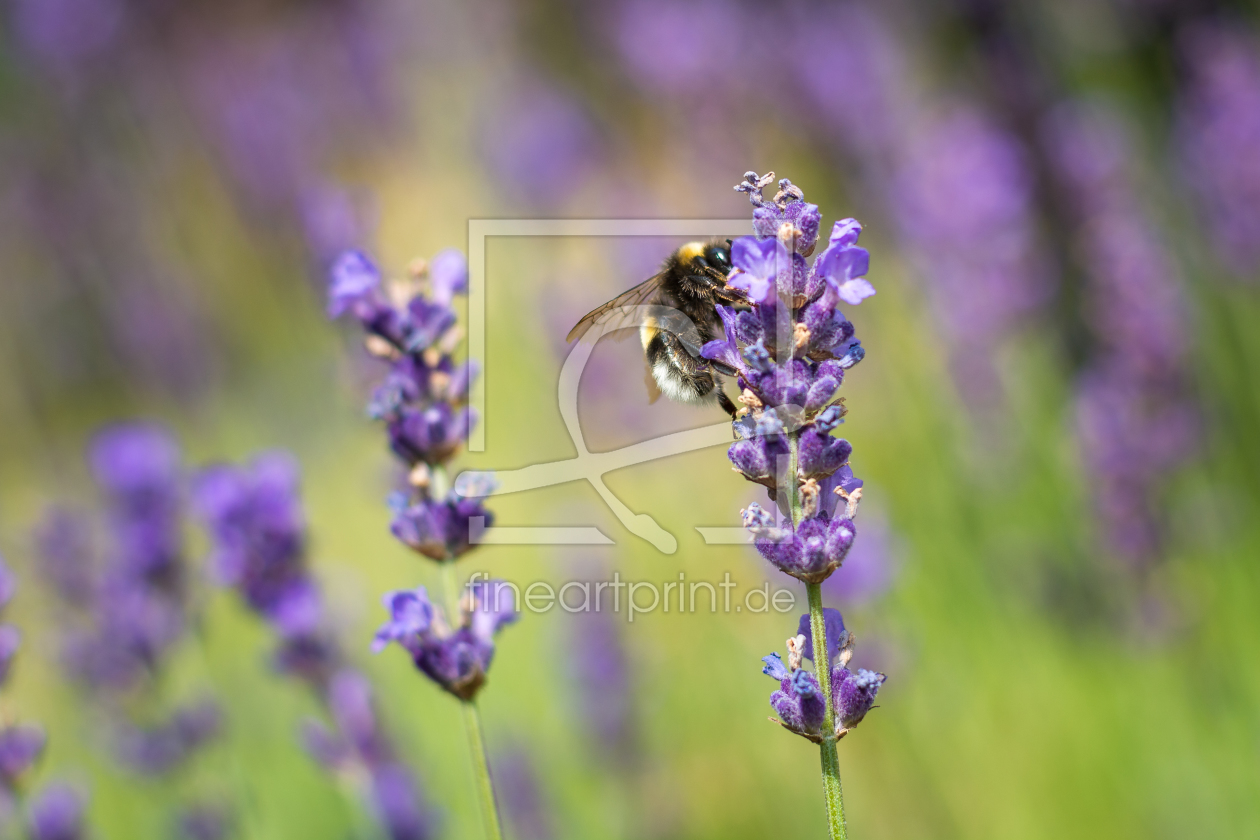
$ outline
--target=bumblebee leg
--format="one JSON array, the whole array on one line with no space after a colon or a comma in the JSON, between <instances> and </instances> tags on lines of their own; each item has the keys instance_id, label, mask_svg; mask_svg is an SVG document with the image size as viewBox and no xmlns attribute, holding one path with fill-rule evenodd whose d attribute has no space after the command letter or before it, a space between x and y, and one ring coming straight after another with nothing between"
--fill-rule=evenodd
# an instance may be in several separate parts
<instances>
[{"instance_id":1,"label":"bumblebee leg","mask_svg":"<svg viewBox=\"0 0 1260 840\"><path fill-rule=\"evenodd\" d=\"M645 353L652 375L663 394L675 401L695 403L710 397L715 387L715 381L707 363L690 355L678 336L665 330L657 330L645 347Z\"/></svg>"},{"instance_id":2,"label":"bumblebee leg","mask_svg":"<svg viewBox=\"0 0 1260 840\"><path fill-rule=\"evenodd\" d=\"M725 411L731 416L732 420L736 419L737 409L733 402L729 398L720 387L717 391L717 399L720 406Z\"/></svg>"}]
</instances>

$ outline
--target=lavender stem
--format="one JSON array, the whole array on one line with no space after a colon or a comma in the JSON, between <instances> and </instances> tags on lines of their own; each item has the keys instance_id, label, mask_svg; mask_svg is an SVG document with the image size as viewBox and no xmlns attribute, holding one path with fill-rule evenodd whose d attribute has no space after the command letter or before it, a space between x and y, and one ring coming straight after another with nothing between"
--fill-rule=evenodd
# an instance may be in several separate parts
<instances>
[{"instance_id":1,"label":"lavender stem","mask_svg":"<svg viewBox=\"0 0 1260 840\"><path fill-rule=\"evenodd\" d=\"M462 715L469 746L487 840L503 840L492 778L479 715L474 699L460 701ZM453 560L441 563L447 603L451 615L458 615L460 611L459 588ZM441 473L444 479L444 472L438 468L434 474Z\"/></svg>"},{"instance_id":2,"label":"lavender stem","mask_svg":"<svg viewBox=\"0 0 1260 840\"><path fill-rule=\"evenodd\" d=\"M835 732L835 717L832 703L827 702L823 727L823 739L820 745L824 795L827 803L829 829L832 840L847 840L847 835ZM807 583L814 662L828 663L821 585L817 583ZM815 669L822 696L829 699L832 695L830 667L824 666Z\"/></svg>"},{"instance_id":3,"label":"lavender stem","mask_svg":"<svg viewBox=\"0 0 1260 840\"><path fill-rule=\"evenodd\" d=\"M832 840L846 840L847 836L835 732L835 715L833 706L830 668L821 587L820 583L806 583L816 676L823 697L827 698L820 749L824 793L827 805L829 830ZM798 471L799 429L788 434L789 453L788 488L788 506L794 529L800 525L803 511L797 476Z\"/></svg>"}]
</instances>

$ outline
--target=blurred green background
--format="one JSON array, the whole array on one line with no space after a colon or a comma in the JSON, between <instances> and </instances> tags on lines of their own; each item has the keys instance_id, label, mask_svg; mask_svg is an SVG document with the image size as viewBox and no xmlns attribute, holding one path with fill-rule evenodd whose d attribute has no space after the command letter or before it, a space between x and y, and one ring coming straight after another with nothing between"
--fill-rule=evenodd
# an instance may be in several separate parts
<instances>
[{"instance_id":1,"label":"blurred green background","mask_svg":"<svg viewBox=\"0 0 1260 840\"><path fill-rule=\"evenodd\" d=\"M193 466L287 446L302 462L315 568L328 593L342 640L370 676L399 751L420 776L446 838L481 836L468 756L454 705L395 652L367 654L383 590L438 582L435 568L391 539L385 499L395 479L382 430L363 415L376 368L351 333L323 316L324 265L341 247L365 247L395 276L414 258L466 245L469 218L741 218L750 208L732 188L748 168L789 177L832 219L861 218L878 295L848 313L869 353L845 384L854 469L866 482L859 541L879 539L874 582L829 591L857 639L856 664L888 673L878 709L839 747L853 838L1260 838L1260 272L1219 243L1220 230L1249 204L1201 196L1205 175L1188 162L1202 119L1239 120L1234 153L1213 156L1260 215L1260 137L1228 103L1260 103L1254 5L1158 0L802 4L493 2L6 0L0 87L0 549L21 583L6 620L23 628L24 645L0 705L6 721L41 722L50 740L34 781L67 776L89 791L92 837L166 838L176 803L193 792L230 803L233 837L372 837L353 800L302 750L297 730L316 702L267 670L268 631L229 594L206 587L199 633L172 660L162 689L172 699L209 690L225 705L225 735L169 779L140 779L115 764L99 719L57 666L58 608L36 579L31 530L50 501L95 501L82 453L93 428L129 416L159 419L178 431ZM627 658L631 744L616 756L589 730L570 660L579 620L556 609L506 630L482 704L492 758L523 754L538 786L540 822L507 813L512 837L815 837L825 832L816 748L766 722L771 689L758 661L795 630L794 616L657 612L615 625ZM568 329L584 312L647 276L678 241L502 238L487 250L486 449L459 464L500 470L574 455L554 398ZM595 524L617 543L611 548L487 546L461 566L528 583L619 573L629 581L720 580L795 586L744 546L705 546L695 527L738 524L738 510L756 497L716 448L610 473L613 492L679 538L670 556L625 532L584 482L492 500L501 525ZM1116 418L1141 484L1122 483L1156 536L1134 551L1108 538L1109 463L1079 421L1081 385L1097 359L1124 352L1108 339L1106 271L1088 244L1116 213L1140 217L1167 258L1164 298L1183 338L1152 399L1187 405L1193 431L1165 458L1149 427ZM720 419L715 411L646 401L638 349L630 342L601 345L583 381L581 411L588 446L600 451ZM1124 129L1128 204L1081 210L1082 185L1057 176L1047 120L1074 102L1088 102ZM938 142L933 115L957 106L983 115L1018 152L1023 210L987 210L989 152L942 181L945 234L927 235L905 196L983 144ZM1009 224L1022 225L1038 290L994 331L975 326L1008 283ZM1257 94L1214 97L1212 84L1244 88L1251 77ZM1210 62L1224 54L1244 56L1214 77ZM205 537L190 529L190 557L200 563Z\"/></svg>"}]
</instances>

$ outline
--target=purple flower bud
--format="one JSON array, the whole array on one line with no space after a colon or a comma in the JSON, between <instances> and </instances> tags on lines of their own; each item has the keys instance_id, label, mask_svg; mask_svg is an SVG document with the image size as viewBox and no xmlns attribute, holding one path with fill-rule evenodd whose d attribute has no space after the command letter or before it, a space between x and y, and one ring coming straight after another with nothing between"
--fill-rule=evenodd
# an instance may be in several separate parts
<instances>
[{"instance_id":1,"label":"purple flower bud","mask_svg":"<svg viewBox=\"0 0 1260 840\"><path fill-rule=\"evenodd\" d=\"M2 610L11 600L16 591L17 585L16 577L12 572L4 561L0 556L0 610Z\"/></svg>"},{"instance_id":2,"label":"purple flower bud","mask_svg":"<svg viewBox=\"0 0 1260 840\"><path fill-rule=\"evenodd\" d=\"M335 319L348 311L354 311L356 315L371 312L371 302L376 301L382 279L379 270L366 255L358 251L346 251L335 260L330 270L330 281L328 291L328 316Z\"/></svg>"},{"instance_id":3,"label":"purple flower bud","mask_svg":"<svg viewBox=\"0 0 1260 840\"><path fill-rule=\"evenodd\" d=\"M833 518L822 510L816 518L804 520L794 531L782 530L787 532L776 539L755 535L755 546L765 559L782 571L806 582L819 583L827 578L842 562L854 540L856 532L852 521L846 518Z\"/></svg>"},{"instance_id":4,"label":"purple flower bud","mask_svg":"<svg viewBox=\"0 0 1260 840\"><path fill-rule=\"evenodd\" d=\"M391 524L391 530L397 539L423 555L435 560L452 560L467 552L472 547L471 540L472 519L479 516L484 520L483 525L487 528L493 521L493 515L483 507L477 499L453 496L442 502L421 500L399 511Z\"/></svg>"},{"instance_id":5,"label":"purple flower bud","mask_svg":"<svg viewBox=\"0 0 1260 840\"><path fill-rule=\"evenodd\" d=\"M434 464L446 461L455 453L467 437L473 425L474 412L470 407L454 408L446 402L435 402L422 409L406 407L401 409L388 425L391 449L401 458L412 465L421 462Z\"/></svg>"},{"instance_id":6,"label":"purple flower bud","mask_svg":"<svg viewBox=\"0 0 1260 840\"><path fill-rule=\"evenodd\" d=\"M15 627L11 625L0 625L0 686L7 681L13 660L20 646L21 638L21 632Z\"/></svg>"},{"instance_id":7,"label":"purple flower bud","mask_svg":"<svg viewBox=\"0 0 1260 840\"><path fill-rule=\"evenodd\" d=\"M372 652L379 652L393 641L414 652L422 635L428 632L433 620L434 608L428 597L425 587L421 586L411 591L403 590L387 593L383 597L384 604L391 617L376 633L372 646Z\"/></svg>"},{"instance_id":8,"label":"purple flower bud","mask_svg":"<svg viewBox=\"0 0 1260 840\"><path fill-rule=\"evenodd\" d=\"M110 427L97 434L90 448L90 460L94 476L98 484L110 493L126 496L173 495L181 478L181 456L179 447L172 435L162 427L141 423L130 423Z\"/></svg>"},{"instance_id":9,"label":"purple flower bud","mask_svg":"<svg viewBox=\"0 0 1260 840\"><path fill-rule=\"evenodd\" d=\"M84 796L74 788L64 783L52 783L41 791L30 806L29 829L32 840L79 840L85 835L84 814L86 804Z\"/></svg>"},{"instance_id":10,"label":"purple flower bud","mask_svg":"<svg viewBox=\"0 0 1260 840\"><path fill-rule=\"evenodd\" d=\"M832 691L836 715L843 729L850 729L856 726L872 708L879 690L886 679L885 675L863 669L854 674L846 668L838 667L832 670Z\"/></svg>"},{"instance_id":11,"label":"purple flower bud","mask_svg":"<svg viewBox=\"0 0 1260 840\"><path fill-rule=\"evenodd\" d=\"M0 730L0 785L11 790L19 776L31 766L42 752L46 741L45 733L40 727L29 725L13 725Z\"/></svg>"},{"instance_id":12,"label":"purple flower bud","mask_svg":"<svg viewBox=\"0 0 1260 840\"><path fill-rule=\"evenodd\" d=\"M428 269L430 282L435 302L442 306L449 306L455 295L467 293L468 287L468 271L467 260L461 251L452 248L440 252L431 259Z\"/></svg>"},{"instance_id":13,"label":"purple flower bud","mask_svg":"<svg viewBox=\"0 0 1260 840\"><path fill-rule=\"evenodd\" d=\"M413 775L407 767L397 762L387 762L374 765L371 773L372 793L378 818L386 829L389 840L427 840L433 836L432 820L426 808Z\"/></svg>"},{"instance_id":14,"label":"purple flower bud","mask_svg":"<svg viewBox=\"0 0 1260 840\"><path fill-rule=\"evenodd\" d=\"M847 633L841 613L833 608L824 608L823 612L828 662L828 667L834 661L837 654L847 637ZM805 636L803 655L809 661L814 661L813 635L810 616L807 612L801 616L798 625L797 634Z\"/></svg>"},{"instance_id":15,"label":"purple flower bud","mask_svg":"<svg viewBox=\"0 0 1260 840\"><path fill-rule=\"evenodd\" d=\"M820 479L832 475L848 460L852 450L847 440L835 438L815 423L801 430L799 441L798 456L798 469L801 477Z\"/></svg>"},{"instance_id":16,"label":"purple flower bud","mask_svg":"<svg viewBox=\"0 0 1260 840\"><path fill-rule=\"evenodd\" d=\"M392 617L378 632L374 650L380 650L391 641L396 641L410 654L419 669L446 690L462 699L471 699L483 684L494 653L494 637L503 627L516 620L515 589L501 581L489 580L472 584L459 627L449 630L432 618L426 630L410 632L422 623L424 614L436 615L436 610L429 602L423 589L386 598L386 606Z\"/></svg>"}]
</instances>

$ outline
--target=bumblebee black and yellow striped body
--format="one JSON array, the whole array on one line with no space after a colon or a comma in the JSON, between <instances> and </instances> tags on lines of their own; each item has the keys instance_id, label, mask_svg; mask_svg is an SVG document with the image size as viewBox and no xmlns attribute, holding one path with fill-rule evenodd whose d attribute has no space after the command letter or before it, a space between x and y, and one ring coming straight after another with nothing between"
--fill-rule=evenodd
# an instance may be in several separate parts
<instances>
[{"instance_id":1,"label":"bumblebee black and yellow striped body","mask_svg":"<svg viewBox=\"0 0 1260 840\"><path fill-rule=\"evenodd\" d=\"M722 324L715 307L720 304L741 306L746 303L743 292L726 287L726 279L731 269L728 242L688 242L669 256L658 274L586 315L569 334L569 341L584 336L591 327L600 325L605 332L637 321L649 374L649 386L672 400L687 403L716 402L733 417L737 409L722 389L722 371L715 368L714 363L699 356L704 343L723 336Z\"/></svg>"}]
</instances>

